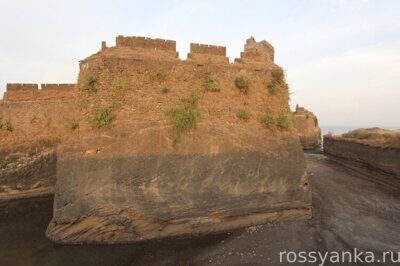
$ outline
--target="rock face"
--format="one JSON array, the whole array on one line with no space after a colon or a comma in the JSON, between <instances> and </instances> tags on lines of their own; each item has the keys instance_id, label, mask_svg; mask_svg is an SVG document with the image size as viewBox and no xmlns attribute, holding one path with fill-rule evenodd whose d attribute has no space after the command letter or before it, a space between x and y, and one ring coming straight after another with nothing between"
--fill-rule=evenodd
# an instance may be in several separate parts
<instances>
[{"instance_id":1,"label":"rock face","mask_svg":"<svg viewBox=\"0 0 400 266\"><path fill-rule=\"evenodd\" d=\"M266 42L248 41L242 58L231 65L227 59L225 47L192 43L188 60L183 61L178 58L174 41L136 37L117 36L116 47L107 47L103 42L101 51L81 61L78 82L73 92L61 93L52 87L51 92L31 86L10 86L0 110L15 127L14 131L5 133L9 141L23 142L42 139L61 144L57 151L57 157L37 157L35 165L43 161L57 163L57 179L55 191L54 216L47 230L47 236L54 241L62 243L124 243L162 237L222 231L234 228L278 220L309 218L311 214L311 197L304 157L295 131L290 129L291 116L288 104L288 93L282 69L273 63L273 48ZM39 118L29 117L36 112ZM272 83L273 93L267 87ZM28 109L36 106L35 111Z\"/></svg>"},{"instance_id":2,"label":"rock face","mask_svg":"<svg viewBox=\"0 0 400 266\"><path fill-rule=\"evenodd\" d=\"M340 136L324 135L324 154L330 158L348 167L364 174L376 181L391 186L400 187L400 130L385 130L377 128L363 129L353 131Z\"/></svg>"},{"instance_id":3,"label":"rock face","mask_svg":"<svg viewBox=\"0 0 400 266\"><path fill-rule=\"evenodd\" d=\"M321 144L321 130L318 125L318 121L316 116L311 112L302 107L299 107L297 104L295 114L295 124L298 136L299 136L301 144L304 149L313 149L319 147Z\"/></svg>"}]
</instances>

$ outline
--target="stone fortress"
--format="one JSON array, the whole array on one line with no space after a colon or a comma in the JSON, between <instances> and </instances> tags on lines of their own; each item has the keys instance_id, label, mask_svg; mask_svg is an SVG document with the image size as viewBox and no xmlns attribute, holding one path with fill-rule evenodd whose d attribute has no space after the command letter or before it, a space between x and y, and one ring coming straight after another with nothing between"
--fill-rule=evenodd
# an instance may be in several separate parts
<instances>
[{"instance_id":1,"label":"stone fortress","mask_svg":"<svg viewBox=\"0 0 400 266\"><path fill-rule=\"evenodd\" d=\"M304 157L297 134L293 127L294 117L288 106L288 89L282 69L274 63L274 48L266 41L257 42L252 37L247 40L240 57L229 63L225 47L191 43L187 60L179 60L175 41L137 37L116 36L116 47L108 47L103 41L100 51L80 61L77 84L42 84L40 90L38 84L8 84L4 98L0 103L0 120L6 130L0 130L0 153L3 159L0 170L0 197L44 193L55 193L54 216L47 231L48 238L61 243L125 243L170 236L215 232L271 221L309 218L311 214L311 197Z\"/></svg>"}]
</instances>

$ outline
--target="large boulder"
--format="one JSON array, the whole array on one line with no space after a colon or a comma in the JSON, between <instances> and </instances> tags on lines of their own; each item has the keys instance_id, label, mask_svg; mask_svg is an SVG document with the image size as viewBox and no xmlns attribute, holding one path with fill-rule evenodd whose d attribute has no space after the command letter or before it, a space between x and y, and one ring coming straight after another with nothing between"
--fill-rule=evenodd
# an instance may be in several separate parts
<instances>
[{"instance_id":1,"label":"large boulder","mask_svg":"<svg viewBox=\"0 0 400 266\"><path fill-rule=\"evenodd\" d=\"M79 118L79 134L64 142L58 152L57 175L53 218L47 230L47 235L51 240L61 243L125 243L170 236L217 232L272 221L309 218L311 214L311 195L304 157L296 132L290 128L292 118L288 105L288 93L282 69L269 60L253 65L249 62L230 64L222 60L224 50L218 47L196 45L196 50L192 54L207 52L210 60L204 62L204 56L193 56L185 61L178 59L175 51L171 50L170 41L145 39L124 39L120 36L116 47L106 48L81 62L77 87L82 101L88 103ZM275 84L281 84L273 94L269 92L266 85L276 78ZM218 52L218 60L213 61L213 51ZM146 40L150 43L146 49Z\"/></svg>"}]
</instances>

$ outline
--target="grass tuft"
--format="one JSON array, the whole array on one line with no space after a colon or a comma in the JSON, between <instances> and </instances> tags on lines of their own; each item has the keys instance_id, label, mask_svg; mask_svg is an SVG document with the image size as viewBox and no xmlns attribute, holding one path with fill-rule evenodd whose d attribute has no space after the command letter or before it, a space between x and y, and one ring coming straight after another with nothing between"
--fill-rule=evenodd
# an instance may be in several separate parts
<instances>
[{"instance_id":1,"label":"grass tuft","mask_svg":"<svg viewBox=\"0 0 400 266\"><path fill-rule=\"evenodd\" d=\"M277 124L280 128L285 129L291 129L293 127L294 123L294 118L292 114L286 113L287 114L282 114L278 117L277 122Z\"/></svg>"},{"instance_id":2,"label":"grass tuft","mask_svg":"<svg viewBox=\"0 0 400 266\"><path fill-rule=\"evenodd\" d=\"M278 83L276 80L272 80L268 85L268 89L270 93L274 95L277 92L279 84Z\"/></svg>"},{"instance_id":3,"label":"grass tuft","mask_svg":"<svg viewBox=\"0 0 400 266\"><path fill-rule=\"evenodd\" d=\"M248 121L251 117L251 116L250 112L244 109L240 109L238 113L238 118L242 119L240 120Z\"/></svg>"},{"instance_id":4,"label":"grass tuft","mask_svg":"<svg viewBox=\"0 0 400 266\"><path fill-rule=\"evenodd\" d=\"M92 92L97 92L96 83L97 85L97 77L90 75L89 75L85 78L84 82L84 86L82 88L81 86L81 91Z\"/></svg>"},{"instance_id":5,"label":"grass tuft","mask_svg":"<svg viewBox=\"0 0 400 266\"><path fill-rule=\"evenodd\" d=\"M168 115L172 123L173 127L173 140L172 144L175 148L180 141L181 134L188 132L192 129L196 128L198 121L200 117L200 112L198 106L198 101L199 97L196 93L192 93L187 97L181 100L184 104L184 106L180 108L172 108L167 111L167 115Z\"/></svg>"},{"instance_id":6,"label":"grass tuft","mask_svg":"<svg viewBox=\"0 0 400 266\"><path fill-rule=\"evenodd\" d=\"M1 122L0 120L0 129L5 131L9 131L9 132L13 131L13 128L10 122L6 121L8 122Z\"/></svg>"},{"instance_id":7,"label":"grass tuft","mask_svg":"<svg viewBox=\"0 0 400 266\"><path fill-rule=\"evenodd\" d=\"M274 117L267 113L265 113L260 116L260 121L265 127L270 128L274 125L275 125L276 122Z\"/></svg>"},{"instance_id":8,"label":"grass tuft","mask_svg":"<svg viewBox=\"0 0 400 266\"><path fill-rule=\"evenodd\" d=\"M219 84L216 80L212 75L207 75L203 83L203 87L205 91L218 92L220 92L220 88Z\"/></svg>"},{"instance_id":9,"label":"grass tuft","mask_svg":"<svg viewBox=\"0 0 400 266\"><path fill-rule=\"evenodd\" d=\"M272 78L267 86L269 91L272 95L276 94L280 89L284 89L287 91L289 91L289 87L285 79L284 71L280 68L275 68L271 70L271 74Z\"/></svg>"},{"instance_id":10,"label":"grass tuft","mask_svg":"<svg viewBox=\"0 0 400 266\"><path fill-rule=\"evenodd\" d=\"M159 69L156 74L157 79L160 81L165 81L167 73L166 75L166 73L165 69Z\"/></svg>"},{"instance_id":11,"label":"grass tuft","mask_svg":"<svg viewBox=\"0 0 400 266\"><path fill-rule=\"evenodd\" d=\"M100 128L105 126L111 123L115 118L115 114L113 113L111 108L107 107L103 107L101 108L95 108L93 111L89 122L93 128Z\"/></svg>"},{"instance_id":12,"label":"grass tuft","mask_svg":"<svg viewBox=\"0 0 400 266\"><path fill-rule=\"evenodd\" d=\"M166 86L161 89L161 93L165 94L170 92L170 89Z\"/></svg>"},{"instance_id":13,"label":"grass tuft","mask_svg":"<svg viewBox=\"0 0 400 266\"><path fill-rule=\"evenodd\" d=\"M66 125L65 125L68 130L73 131L79 128L79 123L74 120L70 120L66 122Z\"/></svg>"}]
</instances>

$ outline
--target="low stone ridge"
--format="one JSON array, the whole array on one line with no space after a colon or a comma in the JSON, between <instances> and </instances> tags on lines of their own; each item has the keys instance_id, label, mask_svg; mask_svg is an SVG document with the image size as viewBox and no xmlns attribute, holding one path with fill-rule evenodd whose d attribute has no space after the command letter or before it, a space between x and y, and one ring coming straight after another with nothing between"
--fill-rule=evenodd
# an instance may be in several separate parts
<instances>
[{"instance_id":1,"label":"low stone ridge","mask_svg":"<svg viewBox=\"0 0 400 266\"><path fill-rule=\"evenodd\" d=\"M321 145L321 130L318 124L318 120L316 116L311 112L307 110L303 107L299 107L297 104L294 116L295 114L295 124L298 135L303 149L315 149Z\"/></svg>"},{"instance_id":2,"label":"low stone ridge","mask_svg":"<svg viewBox=\"0 0 400 266\"><path fill-rule=\"evenodd\" d=\"M400 130L388 130L377 128L372 128L368 129L361 129L352 131L338 136L329 134L324 136L323 147L324 145L324 154L333 160L352 169L362 173L377 182L391 186L400 188Z\"/></svg>"},{"instance_id":3,"label":"low stone ridge","mask_svg":"<svg viewBox=\"0 0 400 266\"><path fill-rule=\"evenodd\" d=\"M283 70L270 60L228 63L214 58L226 58L226 48L195 45L193 55L211 56L211 60L199 57L182 60L176 57L176 44L165 40L118 36L116 47L107 47L103 42L101 51L81 61L78 80L70 97L56 97L61 90L56 86L44 86L37 94L53 91L55 97L23 99L11 97L0 102L0 116L5 126L0 132L0 151L9 156L32 149L29 159L33 169L36 161L43 161L46 153L53 157L51 149L56 149L57 181L55 189L54 215L46 234L51 240L61 243L127 243L162 237L223 231L269 221L310 218L311 214L311 195L304 157L296 131L290 128L287 85L271 94L267 87ZM281 125L266 123L266 118L282 118ZM9 169L10 164L23 160L19 157L14 161L7 161L2 169ZM46 159L48 167L54 165L54 160ZM26 175L32 179L27 188L36 180L33 175Z\"/></svg>"}]
</instances>

